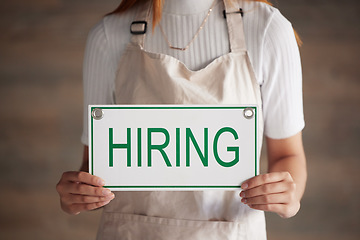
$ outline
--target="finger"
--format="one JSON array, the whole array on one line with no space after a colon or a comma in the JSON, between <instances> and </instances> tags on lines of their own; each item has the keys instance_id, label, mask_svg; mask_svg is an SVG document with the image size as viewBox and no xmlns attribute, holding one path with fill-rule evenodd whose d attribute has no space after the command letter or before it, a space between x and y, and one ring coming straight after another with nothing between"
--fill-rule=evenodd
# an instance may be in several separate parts
<instances>
[{"instance_id":1,"label":"finger","mask_svg":"<svg viewBox=\"0 0 360 240\"><path fill-rule=\"evenodd\" d=\"M240 197L247 198L264 195L272 194L277 193L281 193L287 191L291 191L295 188L294 183L290 182L283 181L279 182L261 185L253 188L247 189L249 190L244 190L240 193Z\"/></svg>"},{"instance_id":2,"label":"finger","mask_svg":"<svg viewBox=\"0 0 360 240\"><path fill-rule=\"evenodd\" d=\"M285 180L291 181L292 180L291 175L287 172L271 172L273 173L269 173L256 176L244 182L241 186L242 189L244 190L249 189L262 185L271 183L278 182Z\"/></svg>"},{"instance_id":3,"label":"finger","mask_svg":"<svg viewBox=\"0 0 360 240\"><path fill-rule=\"evenodd\" d=\"M284 204L256 204L252 205L249 205L249 207L253 209L265 211L269 212L273 212L278 213L283 212L285 211L287 206Z\"/></svg>"},{"instance_id":4,"label":"finger","mask_svg":"<svg viewBox=\"0 0 360 240\"><path fill-rule=\"evenodd\" d=\"M112 194L110 190L102 187L95 187L87 184L79 183L68 183L66 187L68 193L75 194L93 196L107 196Z\"/></svg>"},{"instance_id":5,"label":"finger","mask_svg":"<svg viewBox=\"0 0 360 240\"><path fill-rule=\"evenodd\" d=\"M290 195L290 194L286 192L284 193L280 193L274 194L264 195L248 198L243 198L241 201L246 204L251 205L258 204L262 205L263 204L285 204L289 203Z\"/></svg>"},{"instance_id":6,"label":"finger","mask_svg":"<svg viewBox=\"0 0 360 240\"><path fill-rule=\"evenodd\" d=\"M103 202L108 200L112 200L116 197L115 196L112 192L112 194L105 196L100 196L102 197L96 196L79 195L75 194L69 194L66 196L62 198L62 200L63 202L68 204L68 205L80 203L90 203Z\"/></svg>"},{"instance_id":7,"label":"finger","mask_svg":"<svg viewBox=\"0 0 360 240\"><path fill-rule=\"evenodd\" d=\"M67 180L65 181L76 182L85 183L90 185L97 186L103 186L105 185L105 181L99 177L92 175L89 173L81 171L71 171L69 172L65 172L63 175L63 179Z\"/></svg>"},{"instance_id":8,"label":"finger","mask_svg":"<svg viewBox=\"0 0 360 240\"><path fill-rule=\"evenodd\" d=\"M109 200L106 201L93 203L79 204L73 204L70 206L69 207L69 211L73 214L78 214L83 211L87 211L96 209L102 207L106 205L111 201Z\"/></svg>"},{"instance_id":9,"label":"finger","mask_svg":"<svg viewBox=\"0 0 360 240\"><path fill-rule=\"evenodd\" d=\"M280 217L285 218L289 218L295 216L297 212L298 212L300 208L300 204L290 206L286 204L257 204L253 205L249 205L249 207L253 209L265 211L269 212L273 212L277 213Z\"/></svg>"}]
</instances>

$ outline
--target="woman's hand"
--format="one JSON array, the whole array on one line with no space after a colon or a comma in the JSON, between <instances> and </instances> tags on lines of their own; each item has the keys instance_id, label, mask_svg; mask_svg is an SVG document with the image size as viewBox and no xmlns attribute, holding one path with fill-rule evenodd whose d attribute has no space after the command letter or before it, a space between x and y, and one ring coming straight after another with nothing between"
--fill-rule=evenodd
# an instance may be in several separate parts
<instances>
[{"instance_id":1,"label":"woman's hand","mask_svg":"<svg viewBox=\"0 0 360 240\"><path fill-rule=\"evenodd\" d=\"M92 210L103 206L109 203L116 196L109 190L102 187L105 185L105 181L98 177L82 171L71 171L63 173L63 174L56 188L60 196L61 208L66 212L70 214L76 215L83 211Z\"/></svg>"},{"instance_id":2,"label":"woman's hand","mask_svg":"<svg viewBox=\"0 0 360 240\"><path fill-rule=\"evenodd\" d=\"M303 195L305 188L307 176L306 165L306 160L302 143L302 139L301 132L300 132L291 137L283 139L272 139L267 137L266 139L268 154L268 173L254 177L244 182L241 186L243 190L240 194L243 203L254 209L274 212L285 219L293 216L300 210L300 201Z\"/></svg>"},{"instance_id":3,"label":"woman's hand","mask_svg":"<svg viewBox=\"0 0 360 240\"><path fill-rule=\"evenodd\" d=\"M300 207L300 200L297 196L296 191L296 184L293 179L289 172L273 172L254 177L244 182L241 186L243 190L240 194L240 197L242 197L242 202L246 204L251 208L259 210L274 212L283 218L289 218L295 215L299 211Z\"/></svg>"}]
</instances>

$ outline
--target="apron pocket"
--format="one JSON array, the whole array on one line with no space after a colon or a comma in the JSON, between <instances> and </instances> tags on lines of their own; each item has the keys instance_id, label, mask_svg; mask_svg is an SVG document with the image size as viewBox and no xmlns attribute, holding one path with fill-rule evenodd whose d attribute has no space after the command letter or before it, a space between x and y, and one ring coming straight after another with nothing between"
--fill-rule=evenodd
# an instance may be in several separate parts
<instances>
[{"instance_id":1,"label":"apron pocket","mask_svg":"<svg viewBox=\"0 0 360 240\"><path fill-rule=\"evenodd\" d=\"M97 240L166 240L173 239L180 240L184 239L189 240L241 240L248 239L246 225L239 222L211 221L200 221L175 219L145 216L141 215L117 213L115 212L103 212L102 220L99 230Z\"/></svg>"}]
</instances>

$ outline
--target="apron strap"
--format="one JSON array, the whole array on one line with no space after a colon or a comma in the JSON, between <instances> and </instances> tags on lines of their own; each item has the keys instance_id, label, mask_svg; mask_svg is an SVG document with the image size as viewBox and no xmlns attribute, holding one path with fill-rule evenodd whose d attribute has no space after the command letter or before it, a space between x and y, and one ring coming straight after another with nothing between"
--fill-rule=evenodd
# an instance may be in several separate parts
<instances>
[{"instance_id":1,"label":"apron strap","mask_svg":"<svg viewBox=\"0 0 360 240\"><path fill-rule=\"evenodd\" d=\"M131 42L137 44L142 48L144 47L144 41L147 29L148 29L150 15L151 15L152 4L152 0L148 0L150 1L141 1L140 6L135 19L131 24L130 27L130 31L132 35L131 40Z\"/></svg>"},{"instance_id":2,"label":"apron strap","mask_svg":"<svg viewBox=\"0 0 360 240\"><path fill-rule=\"evenodd\" d=\"M246 51L246 45L244 31L243 26L242 11L240 10L239 1L232 1L224 0L225 10L224 16L226 17L228 29L230 48L231 52L237 52Z\"/></svg>"},{"instance_id":3,"label":"apron strap","mask_svg":"<svg viewBox=\"0 0 360 240\"><path fill-rule=\"evenodd\" d=\"M225 9L225 13L228 29L229 39L231 52L237 52L246 51L246 45L243 24L242 14L239 12L238 1L232 1L231 4L228 0L224 0ZM131 42L137 44L142 48L144 47L144 42L147 29L151 13L152 5L152 1L151 0L147 1L142 1L141 5L135 19L130 26L130 30L132 34Z\"/></svg>"}]
</instances>

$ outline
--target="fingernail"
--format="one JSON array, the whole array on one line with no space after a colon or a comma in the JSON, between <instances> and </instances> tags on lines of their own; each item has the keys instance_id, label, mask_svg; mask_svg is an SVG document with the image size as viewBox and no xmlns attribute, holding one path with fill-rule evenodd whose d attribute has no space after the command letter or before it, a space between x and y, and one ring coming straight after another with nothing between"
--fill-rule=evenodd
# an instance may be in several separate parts
<instances>
[{"instance_id":1,"label":"fingernail","mask_svg":"<svg viewBox=\"0 0 360 240\"><path fill-rule=\"evenodd\" d=\"M245 196L245 192L242 191L240 194L240 197L244 198Z\"/></svg>"},{"instance_id":2,"label":"fingernail","mask_svg":"<svg viewBox=\"0 0 360 240\"><path fill-rule=\"evenodd\" d=\"M247 189L248 188L248 184L246 183L245 183L241 185L242 190L243 189Z\"/></svg>"},{"instance_id":3,"label":"fingernail","mask_svg":"<svg viewBox=\"0 0 360 240\"><path fill-rule=\"evenodd\" d=\"M109 195L113 193L108 189L103 189L102 192L103 195Z\"/></svg>"},{"instance_id":4,"label":"fingernail","mask_svg":"<svg viewBox=\"0 0 360 240\"><path fill-rule=\"evenodd\" d=\"M243 198L241 201L245 204L247 203L247 199Z\"/></svg>"},{"instance_id":5,"label":"fingernail","mask_svg":"<svg viewBox=\"0 0 360 240\"><path fill-rule=\"evenodd\" d=\"M103 179L99 179L98 182L98 183L100 186L104 186L105 185L105 181Z\"/></svg>"}]
</instances>

